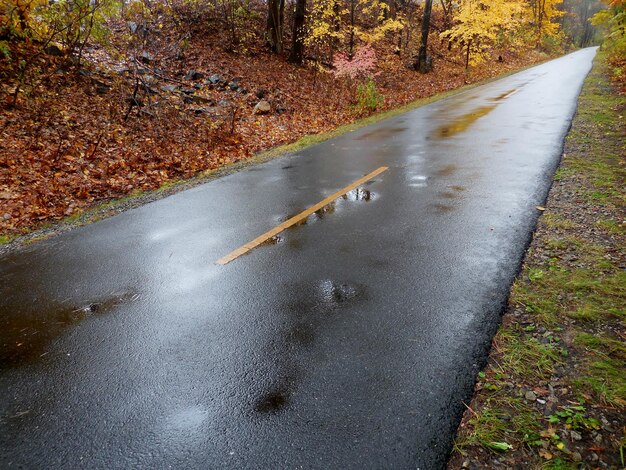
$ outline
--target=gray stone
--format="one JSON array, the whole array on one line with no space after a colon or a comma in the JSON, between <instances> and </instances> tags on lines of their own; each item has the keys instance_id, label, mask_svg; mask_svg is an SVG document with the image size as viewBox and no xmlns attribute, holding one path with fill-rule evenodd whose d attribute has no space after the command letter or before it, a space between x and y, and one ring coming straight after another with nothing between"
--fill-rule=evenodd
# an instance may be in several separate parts
<instances>
[{"instance_id":1,"label":"gray stone","mask_svg":"<svg viewBox=\"0 0 626 470\"><path fill-rule=\"evenodd\" d=\"M177 85L168 85L161 87L161 90L166 92L173 93L177 91L178 87Z\"/></svg>"},{"instance_id":2,"label":"gray stone","mask_svg":"<svg viewBox=\"0 0 626 470\"><path fill-rule=\"evenodd\" d=\"M96 93L99 95L105 95L109 92L111 88L109 85L103 84L98 84L96 87Z\"/></svg>"},{"instance_id":3,"label":"gray stone","mask_svg":"<svg viewBox=\"0 0 626 470\"><path fill-rule=\"evenodd\" d=\"M219 108L212 106L209 106L205 107L198 107L190 108L190 111L197 115L206 114L212 116L217 116L221 113L220 112Z\"/></svg>"},{"instance_id":4,"label":"gray stone","mask_svg":"<svg viewBox=\"0 0 626 470\"><path fill-rule=\"evenodd\" d=\"M120 75L124 75L130 72L130 70L128 67L124 66L113 66L112 68L116 73Z\"/></svg>"},{"instance_id":5,"label":"gray stone","mask_svg":"<svg viewBox=\"0 0 626 470\"><path fill-rule=\"evenodd\" d=\"M264 100L260 100L255 106L253 110L253 114L261 115L270 113L271 109L271 107L270 103Z\"/></svg>"},{"instance_id":6,"label":"gray stone","mask_svg":"<svg viewBox=\"0 0 626 470\"><path fill-rule=\"evenodd\" d=\"M191 81L200 80L204 78L205 76L204 74L195 70L190 70L184 78L187 80Z\"/></svg>"},{"instance_id":7,"label":"gray stone","mask_svg":"<svg viewBox=\"0 0 626 470\"><path fill-rule=\"evenodd\" d=\"M152 86L158 83L158 79L155 77L151 75L144 75L143 78L144 83L149 86Z\"/></svg>"},{"instance_id":8,"label":"gray stone","mask_svg":"<svg viewBox=\"0 0 626 470\"><path fill-rule=\"evenodd\" d=\"M3 217L3 221L4 220L6 221L11 219L12 218L11 214L7 213L4 213Z\"/></svg>"},{"instance_id":9,"label":"gray stone","mask_svg":"<svg viewBox=\"0 0 626 470\"><path fill-rule=\"evenodd\" d=\"M211 75L208 79L208 82L215 85L222 81L222 79L220 75L214 74L215 75Z\"/></svg>"},{"instance_id":10,"label":"gray stone","mask_svg":"<svg viewBox=\"0 0 626 470\"><path fill-rule=\"evenodd\" d=\"M537 395L532 391L527 391L525 394L525 396L526 400L530 401L534 401L537 399Z\"/></svg>"},{"instance_id":11,"label":"gray stone","mask_svg":"<svg viewBox=\"0 0 626 470\"><path fill-rule=\"evenodd\" d=\"M212 99L197 95L187 95L183 97L183 101L186 103L191 104L191 103L196 104L209 104L213 105L214 101Z\"/></svg>"},{"instance_id":12,"label":"gray stone","mask_svg":"<svg viewBox=\"0 0 626 470\"><path fill-rule=\"evenodd\" d=\"M154 61L154 56L148 52L147 51L143 51L140 57L140 60L144 63L149 63Z\"/></svg>"}]
</instances>

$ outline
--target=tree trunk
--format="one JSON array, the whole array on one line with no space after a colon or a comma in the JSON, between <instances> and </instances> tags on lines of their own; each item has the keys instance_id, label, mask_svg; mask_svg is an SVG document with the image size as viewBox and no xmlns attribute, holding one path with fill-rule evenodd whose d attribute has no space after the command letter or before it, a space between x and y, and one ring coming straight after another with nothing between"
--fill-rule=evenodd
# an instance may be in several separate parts
<instances>
[{"instance_id":1,"label":"tree trunk","mask_svg":"<svg viewBox=\"0 0 626 470\"><path fill-rule=\"evenodd\" d=\"M350 27L349 50L349 59L352 60L354 52L355 34L355 18L356 0L352 0L350 8Z\"/></svg>"},{"instance_id":2,"label":"tree trunk","mask_svg":"<svg viewBox=\"0 0 626 470\"><path fill-rule=\"evenodd\" d=\"M415 67L419 72L426 73L432 69L432 64L427 53L427 47L432 6L432 0L426 0L425 3L421 27L421 42Z\"/></svg>"},{"instance_id":3,"label":"tree trunk","mask_svg":"<svg viewBox=\"0 0 626 470\"><path fill-rule=\"evenodd\" d=\"M268 0L268 12L266 32L267 40L267 44L274 53L281 53L283 49L282 45L282 41L284 17L284 0Z\"/></svg>"},{"instance_id":4,"label":"tree trunk","mask_svg":"<svg viewBox=\"0 0 626 470\"><path fill-rule=\"evenodd\" d=\"M296 0L293 29L293 39L292 48L289 59L292 63L301 64L303 59L304 41L305 32L304 29L306 6L306 0Z\"/></svg>"}]
</instances>

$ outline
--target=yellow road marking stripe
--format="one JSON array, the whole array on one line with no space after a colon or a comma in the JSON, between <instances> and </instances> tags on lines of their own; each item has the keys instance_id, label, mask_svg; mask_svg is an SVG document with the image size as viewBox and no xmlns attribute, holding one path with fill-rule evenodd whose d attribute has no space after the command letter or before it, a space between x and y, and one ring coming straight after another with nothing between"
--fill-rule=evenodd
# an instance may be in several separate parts
<instances>
[{"instance_id":1,"label":"yellow road marking stripe","mask_svg":"<svg viewBox=\"0 0 626 470\"><path fill-rule=\"evenodd\" d=\"M216 261L217 265L224 265L243 255L279 233L303 220L318 210L342 196L362 184L370 180L388 169L388 167L380 167L362 178L343 188L314 205L275 227Z\"/></svg>"},{"instance_id":2,"label":"yellow road marking stripe","mask_svg":"<svg viewBox=\"0 0 626 470\"><path fill-rule=\"evenodd\" d=\"M506 99L515 94L518 92L519 92L519 88L517 89L516 89L505 95L502 99Z\"/></svg>"}]
</instances>

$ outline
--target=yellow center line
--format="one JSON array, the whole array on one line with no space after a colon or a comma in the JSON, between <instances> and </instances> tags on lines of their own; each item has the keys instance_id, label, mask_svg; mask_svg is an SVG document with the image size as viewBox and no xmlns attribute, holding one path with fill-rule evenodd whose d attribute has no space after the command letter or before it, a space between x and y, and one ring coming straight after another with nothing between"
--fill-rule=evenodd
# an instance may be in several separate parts
<instances>
[{"instance_id":1,"label":"yellow center line","mask_svg":"<svg viewBox=\"0 0 626 470\"><path fill-rule=\"evenodd\" d=\"M506 99L515 94L518 92L519 92L519 88L517 89L516 89L512 91L505 95L502 99Z\"/></svg>"},{"instance_id":2,"label":"yellow center line","mask_svg":"<svg viewBox=\"0 0 626 470\"><path fill-rule=\"evenodd\" d=\"M388 167L380 167L367 175L334 193L321 201L275 227L230 253L215 262L219 265L224 265L245 254L269 239L301 221L323 207L364 183L370 180L388 169Z\"/></svg>"}]
</instances>

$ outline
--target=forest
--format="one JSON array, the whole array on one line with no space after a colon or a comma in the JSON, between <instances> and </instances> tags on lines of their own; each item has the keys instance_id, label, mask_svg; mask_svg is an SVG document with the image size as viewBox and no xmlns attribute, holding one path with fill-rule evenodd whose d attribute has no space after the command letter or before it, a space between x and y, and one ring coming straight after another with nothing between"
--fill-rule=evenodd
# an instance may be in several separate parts
<instances>
[{"instance_id":1,"label":"forest","mask_svg":"<svg viewBox=\"0 0 626 470\"><path fill-rule=\"evenodd\" d=\"M605 4L595 0L80 0L0 0L0 233L7 238L58 219L74 216L95 203L156 188L248 158L257 152L327 131L373 113L388 110L419 99L502 74L604 40L611 53L614 75L623 85L625 73L624 0Z\"/></svg>"}]
</instances>

